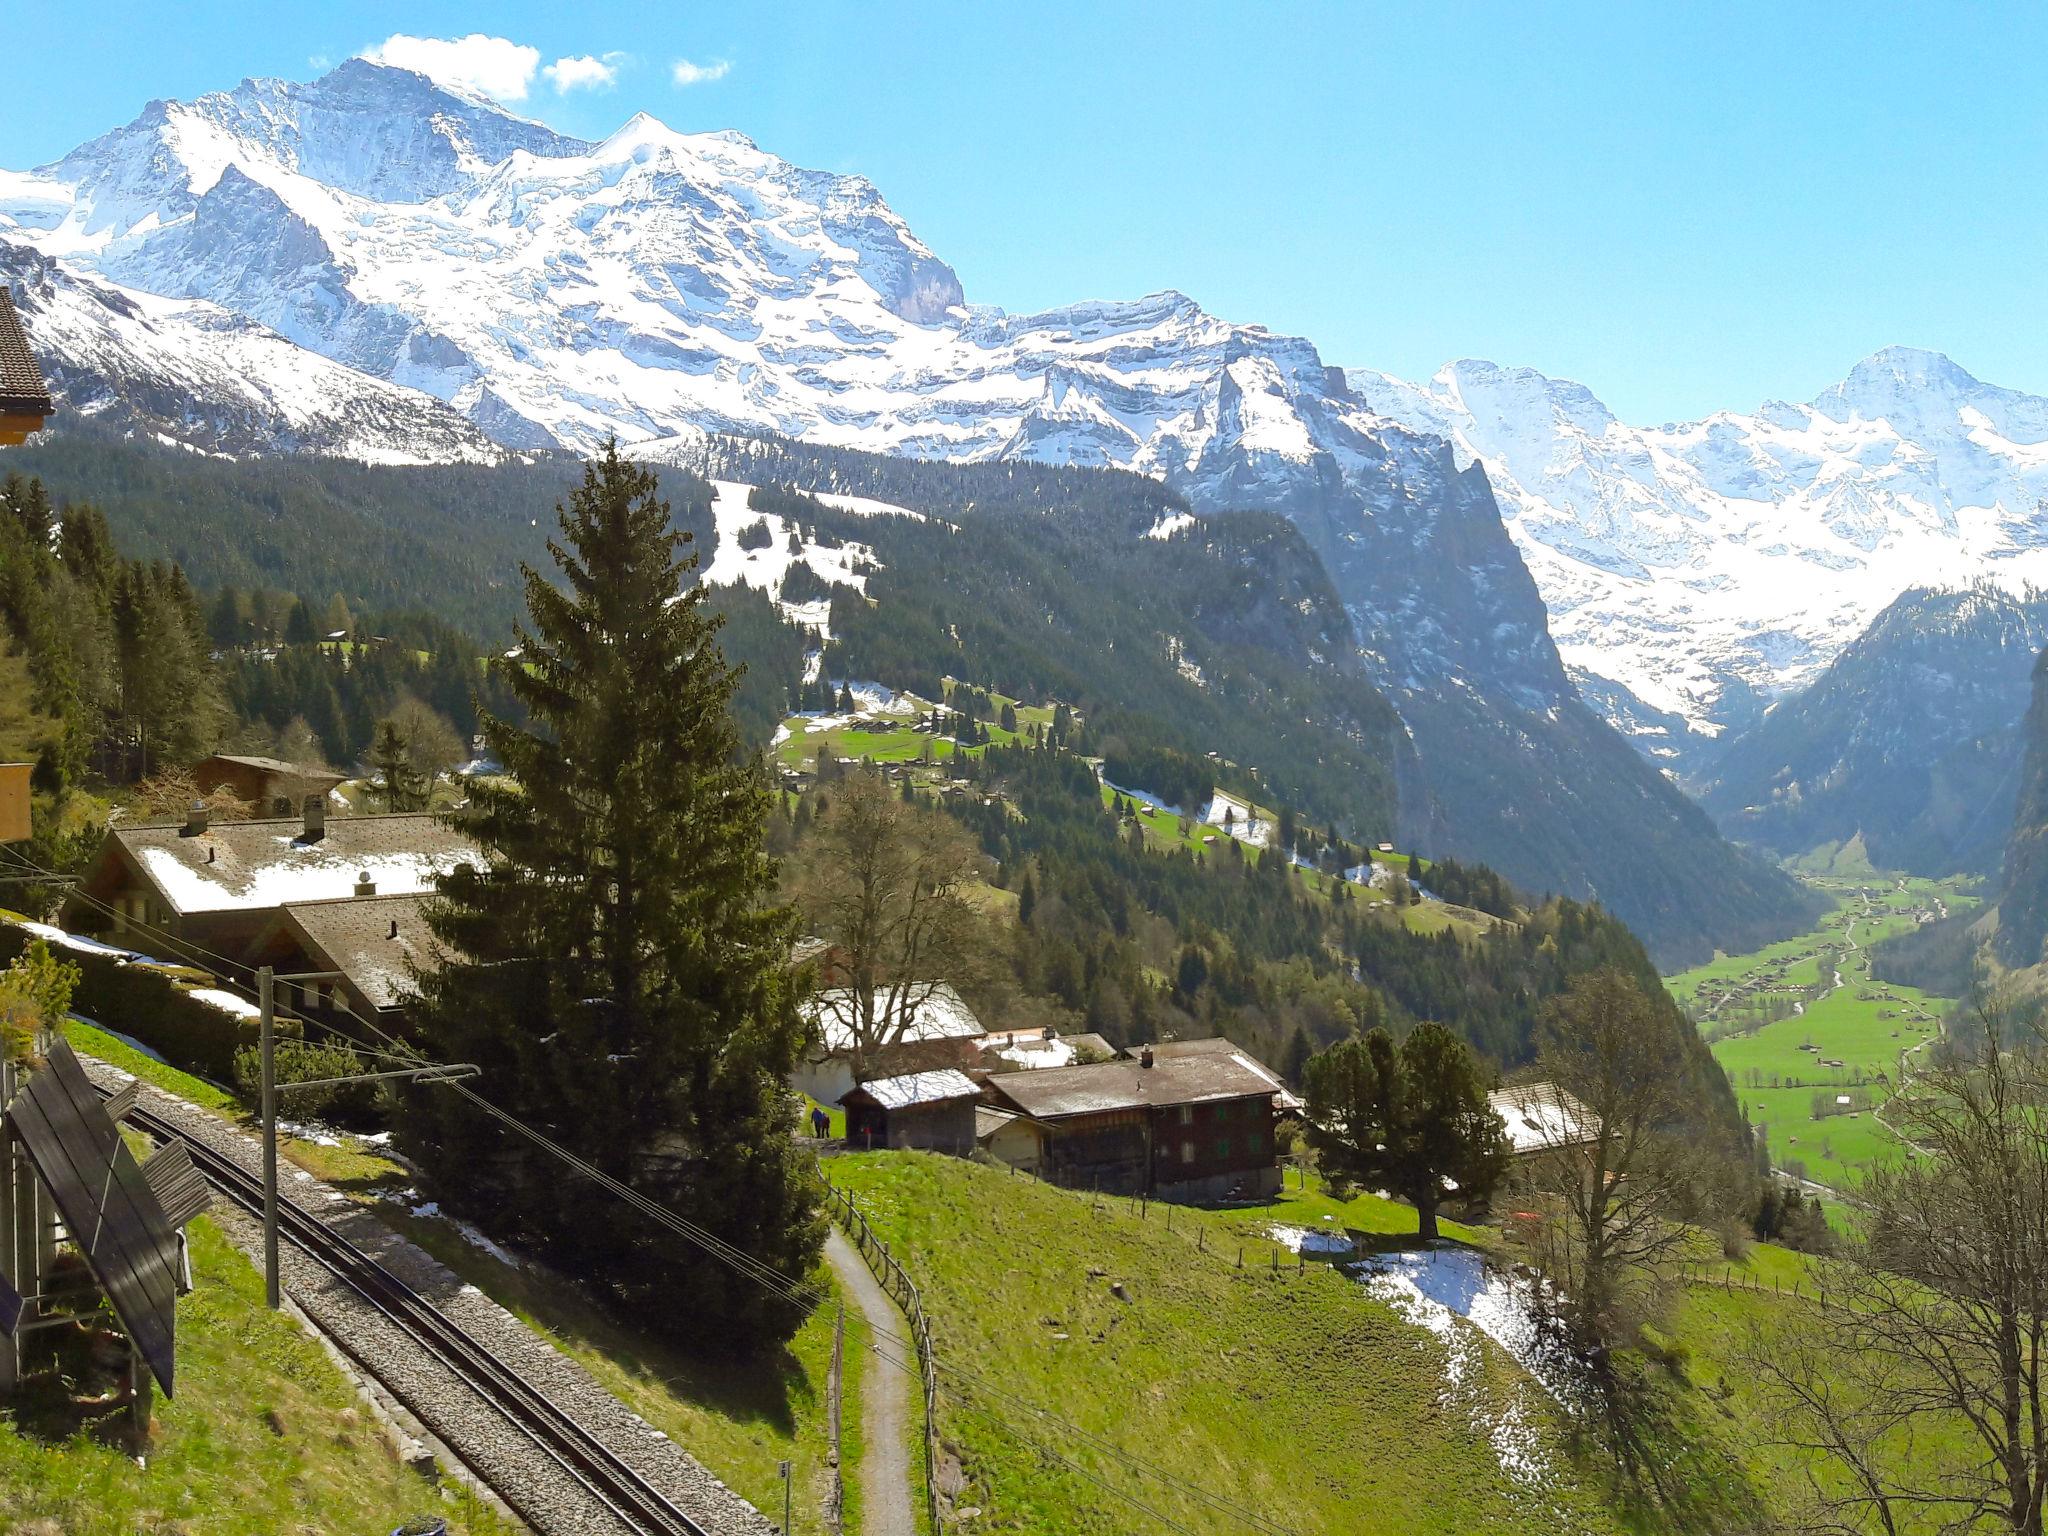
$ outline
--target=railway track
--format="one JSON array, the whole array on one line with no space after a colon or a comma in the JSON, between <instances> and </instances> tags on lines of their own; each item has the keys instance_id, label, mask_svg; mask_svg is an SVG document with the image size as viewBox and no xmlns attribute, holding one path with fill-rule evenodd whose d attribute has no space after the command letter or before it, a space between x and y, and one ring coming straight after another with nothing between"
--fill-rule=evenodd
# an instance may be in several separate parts
<instances>
[{"instance_id":1,"label":"railway track","mask_svg":"<svg viewBox=\"0 0 2048 1536\"><path fill-rule=\"evenodd\" d=\"M629 1531L654 1536L715 1536L712 1530L684 1512L604 1442L521 1378L517 1372L368 1254L281 1195L278 1205L280 1234L326 1268L481 1399ZM177 1127L137 1105L126 1117L126 1123L160 1141L183 1139L202 1175L229 1200L260 1218L263 1204L262 1181L225 1155L182 1134ZM513 1503L519 1514L542 1528L535 1515ZM407 1402L407 1407L425 1419L421 1404ZM358 1359L358 1364L375 1375L374 1362Z\"/></svg>"}]
</instances>

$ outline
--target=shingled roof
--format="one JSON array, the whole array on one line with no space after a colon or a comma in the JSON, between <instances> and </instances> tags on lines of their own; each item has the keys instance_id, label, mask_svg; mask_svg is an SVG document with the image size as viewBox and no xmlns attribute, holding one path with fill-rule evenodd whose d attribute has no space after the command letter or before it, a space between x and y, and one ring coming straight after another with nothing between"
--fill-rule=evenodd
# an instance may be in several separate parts
<instances>
[{"instance_id":1,"label":"shingled roof","mask_svg":"<svg viewBox=\"0 0 2048 1536\"><path fill-rule=\"evenodd\" d=\"M1271 1097L1279 1091L1270 1075L1241 1052L1218 1053L1205 1052L1159 1058L1149 1067L1138 1060L1122 1059L1094 1064L1003 1074L989 1079L990 1091L1024 1113L1041 1120L1124 1109L1153 1108L1248 1097Z\"/></svg>"},{"instance_id":2,"label":"shingled roof","mask_svg":"<svg viewBox=\"0 0 2048 1536\"><path fill-rule=\"evenodd\" d=\"M38 363L29 348L13 304L11 290L0 285L0 440L17 441L27 433L38 429L53 412L53 403Z\"/></svg>"},{"instance_id":3,"label":"shingled roof","mask_svg":"<svg viewBox=\"0 0 2048 1536\"><path fill-rule=\"evenodd\" d=\"M434 890L435 876L463 864L481 864L484 858L474 844L430 813L337 817L326 821L324 835L310 840L299 817L219 823L194 834L176 823L116 828L109 835L176 913L250 911L354 896L360 877L367 876L377 895L415 895Z\"/></svg>"},{"instance_id":4,"label":"shingled roof","mask_svg":"<svg viewBox=\"0 0 2048 1536\"><path fill-rule=\"evenodd\" d=\"M296 931L318 967L336 969L373 1009L395 1009L412 990L412 968L433 969L434 942L423 913L423 897L415 894L292 903L283 909L283 922Z\"/></svg>"}]
</instances>

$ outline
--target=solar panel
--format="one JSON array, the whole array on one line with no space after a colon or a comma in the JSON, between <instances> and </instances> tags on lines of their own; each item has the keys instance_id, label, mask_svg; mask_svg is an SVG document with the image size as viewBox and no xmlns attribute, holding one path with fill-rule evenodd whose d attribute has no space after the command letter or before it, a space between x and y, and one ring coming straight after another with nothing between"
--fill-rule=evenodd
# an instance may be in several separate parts
<instances>
[{"instance_id":1,"label":"solar panel","mask_svg":"<svg viewBox=\"0 0 2048 1536\"><path fill-rule=\"evenodd\" d=\"M126 1331L168 1398L174 1394L177 1240L160 1204L70 1047L60 1040L50 1050L45 1069L32 1074L7 1111L7 1129L19 1141L49 1191L65 1225Z\"/></svg>"}]
</instances>

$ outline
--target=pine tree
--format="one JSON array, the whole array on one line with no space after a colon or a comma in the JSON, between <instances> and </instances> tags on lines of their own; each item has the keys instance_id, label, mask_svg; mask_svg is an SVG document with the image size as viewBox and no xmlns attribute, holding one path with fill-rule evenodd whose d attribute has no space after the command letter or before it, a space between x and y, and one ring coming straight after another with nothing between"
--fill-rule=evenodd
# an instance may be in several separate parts
<instances>
[{"instance_id":1,"label":"pine tree","mask_svg":"<svg viewBox=\"0 0 2048 1536\"><path fill-rule=\"evenodd\" d=\"M304 598L300 598L293 605L285 627L284 642L289 645L314 644L318 638L310 606Z\"/></svg>"},{"instance_id":2,"label":"pine tree","mask_svg":"<svg viewBox=\"0 0 2048 1536\"><path fill-rule=\"evenodd\" d=\"M383 798L387 809L393 812L414 812L426 809L430 792L423 776L414 766L408 743L396 720L388 718L380 724L371 756L371 766L383 780Z\"/></svg>"},{"instance_id":3,"label":"pine tree","mask_svg":"<svg viewBox=\"0 0 2048 1536\"><path fill-rule=\"evenodd\" d=\"M654 475L607 447L559 514L562 538L549 544L567 590L525 571L528 620L517 632L523 666L504 670L530 724L485 717L482 734L509 780L473 784L464 829L492 854L488 866L449 877L429 921L447 957L423 982L415 1020L427 1048L443 1059L484 1062L490 1099L793 1282L805 1280L819 1254L823 1231L782 1083L797 1063L804 1033L787 968L795 921L772 901L776 873L762 846L771 793L757 763L745 758L730 708L738 675L722 658L685 534L673 530ZM443 1200L634 1306L637 1321L718 1348L789 1336L800 1310L598 1192L553 1159L429 1087L411 1094L404 1136Z\"/></svg>"}]
</instances>

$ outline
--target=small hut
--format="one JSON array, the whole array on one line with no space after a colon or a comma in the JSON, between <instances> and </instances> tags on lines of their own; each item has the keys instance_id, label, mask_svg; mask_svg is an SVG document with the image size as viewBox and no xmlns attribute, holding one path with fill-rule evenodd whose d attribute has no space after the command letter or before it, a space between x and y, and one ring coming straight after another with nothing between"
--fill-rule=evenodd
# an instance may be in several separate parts
<instances>
[{"instance_id":1,"label":"small hut","mask_svg":"<svg viewBox=\"0 0 2048 1536\"><path fill-rule=\"evenodd\" d=\"M981 1090L964 1072L950 1068L862 1082L839 1099L846 1112L846 1141L851 1148L925 1149L963 1156L973 1153L976 1141L975 1109Z\"/></svg>"}]
</instances>

